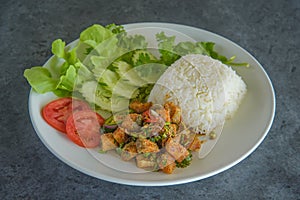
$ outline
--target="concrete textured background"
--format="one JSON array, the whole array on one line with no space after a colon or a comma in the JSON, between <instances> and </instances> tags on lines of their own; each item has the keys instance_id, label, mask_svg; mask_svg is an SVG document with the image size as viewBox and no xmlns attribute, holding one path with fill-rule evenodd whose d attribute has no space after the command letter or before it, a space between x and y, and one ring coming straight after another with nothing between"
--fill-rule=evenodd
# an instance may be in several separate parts
<instances>
[{"instance_id":1,"label":"concrete textured background","mask_svg":"<svg viewBox=\"0 0 300 200\"><path fill-rule=\"evenodd\" d=\"M201 0L144 1L134 0L95 0L77 1L65 0L41 1L37 0L17 1L0 1L0 84L1 88L0 99L0 199L174 199L300 199L300 85L300 0L276 0L272 1L250 0L207 1ZM237 43L254 55L264 67L272 80L276 94L276 114L273 125L267 137L254 153L237 165L226 171L212 177L199 181L181 185L162 187L138 187L121 185L100 180L86 175L68 166L51 154L38 138L30 122L27 105L30 88L23 76L23 71L32 66L43 64L51 55L50 50L51 42L57 38L61 38L68 42L73 41L83 29L94 23L106 24L113 23L122 24L135 22L167 22L183 24L202 28L219 34Z\"/></svg>"}]
</instances>

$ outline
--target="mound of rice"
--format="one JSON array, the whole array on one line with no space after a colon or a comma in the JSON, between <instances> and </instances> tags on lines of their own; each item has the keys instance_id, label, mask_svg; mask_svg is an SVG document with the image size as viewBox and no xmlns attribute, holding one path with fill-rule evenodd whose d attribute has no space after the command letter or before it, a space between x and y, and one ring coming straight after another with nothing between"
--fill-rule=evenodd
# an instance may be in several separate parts
<instances>
[{"instance_id":1,"label":"mound of rice","mask_svg":"<svg viewBox=\"0 0 300 200\"><path fill-rule=\"evenodd\" d=\"M214 130L216 127L224 124L225 120L231 118L234 114L243 98L246 92L246 85L231 67L223 64L219 61L207 56L196 54L191 54L185 56L173 63L159 79L150 94L148 101L152 101L154 103L163 104L167 101L173 102L181 107L182 111L182 118L186 125L198 132L204 133L208 133Z\"/></svg>"}]
</instances>

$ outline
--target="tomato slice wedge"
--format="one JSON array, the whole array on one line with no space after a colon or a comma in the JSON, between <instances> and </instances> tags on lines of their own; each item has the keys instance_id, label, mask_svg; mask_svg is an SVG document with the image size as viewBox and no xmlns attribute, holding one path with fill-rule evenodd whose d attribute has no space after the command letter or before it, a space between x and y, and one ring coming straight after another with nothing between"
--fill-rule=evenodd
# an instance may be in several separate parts
<instances>
[{"instance_id":1,"label":"tomato slice wedge","mask_svg":"<svg viewBox=\"0 0 300 200\"><path fill-rule=\"evenodd\" d=\"M105 120L97 113L92 111L80 111L73 113L68 119L66 125L66 130L68 138L76 144L82 147L91 148L93 148L99 145L101 136L100 135L100 129L102 125L103 125Z\"/></svg>"},{"instance_id":2,"label":"tomato slice wedge","mask_svg":"<svg viewBox=\"0 0 300 200\"><path fill-rule=\"evenodd\" d=\"M43 107L42 111L42 115L45 121L50 125L57 130L61 132L66 133L66 122L69 116L74 112L85 110L90 110L90 109L89 105L85 102L80 100L68 97L64 97L66 98L60 98L53 101L52 101Z\"/></svg>"}]
</instances>

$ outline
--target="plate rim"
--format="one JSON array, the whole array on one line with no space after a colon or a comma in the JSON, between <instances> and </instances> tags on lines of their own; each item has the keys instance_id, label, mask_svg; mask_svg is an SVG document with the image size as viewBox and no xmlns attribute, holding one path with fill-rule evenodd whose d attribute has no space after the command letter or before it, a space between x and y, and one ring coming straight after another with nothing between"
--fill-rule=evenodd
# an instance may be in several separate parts
<instances>
[{"instance_id":1,"label":"plate rim","mask_svg":"<svg viewBox=\"0 0 300 200\"><path fill-rule=\"evenodd\" d=\"M215 170L203 175L191 177L186 177L174 180L166 179L167 180L151 181L131 180L121 177L117 178L87 170L66 159L58 153L52 148L42 136L39 131L38 128L33 119L33 115L31 107L32 105L33 91L32 87L30 90L28 102L28 106L30 118L32 124L35 131L39 138L42 142L52 154L56 156L61 161L66 164L70 167L82 173L86 174L95 178L115 183L127 185L138 186L165 186L182 184L196 181L204 179L218 174L231 168L239 163L245 159L256 150L266 137L272 126L275 117L276 105L276 97L274 88L270 78L265 70L262 65L258 62L256 58L246 50L240 46L236 43L228 39L223 36L204 29L192 26L181 24L172 23L164 22L140 22L136 23L130 23L122 25L126 29L131 26L137 26L141 28L145 26L161 27L164 26L171 29L169 26L186 28L191 29L194 31L202 31L226 41L229 42L240 50L247 54L251 59L253 59L263 73L265 79L272 94L272 108L270 117L267 125L264 130L263 134L255 144L254 146L241 156L233 162L217 170ZM52 58L52 56L47 59L44 65ZM75 40L69 43L77 41Z\"/></svg>"}]
</instances>

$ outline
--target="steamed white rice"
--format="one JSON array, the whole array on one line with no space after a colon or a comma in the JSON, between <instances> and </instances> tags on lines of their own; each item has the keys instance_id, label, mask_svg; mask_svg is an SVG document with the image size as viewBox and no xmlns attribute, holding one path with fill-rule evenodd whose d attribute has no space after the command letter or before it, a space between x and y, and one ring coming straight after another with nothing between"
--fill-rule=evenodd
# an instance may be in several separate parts
<instances>
[{"instance_id":1,"label":"steamed white rice","mask_svg":"<svg viewBox=\"0 0 300 200\"><path fill-rule=\"evenodd\" d=\"M192 54L184 56L169 67L156 83L149 97L148 101L155 103L163 104L167 101L171 101L180 106L182 110L182 118L186 125L201 133L208 133L224 123L226 119L231 118L239 106L246 92L246 85L231 67L223 64L219 61L211 58L211 57L198 54Z\"/></svg>"}]
</instances>

